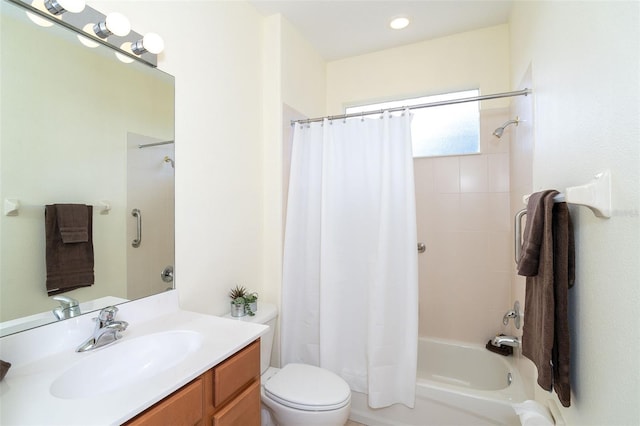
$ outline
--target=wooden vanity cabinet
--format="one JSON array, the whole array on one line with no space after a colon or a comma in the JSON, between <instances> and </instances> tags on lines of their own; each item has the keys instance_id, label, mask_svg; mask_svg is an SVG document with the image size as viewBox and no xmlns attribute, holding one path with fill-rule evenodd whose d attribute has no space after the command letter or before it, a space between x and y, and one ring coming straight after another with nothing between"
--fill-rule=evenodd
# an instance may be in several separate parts
<instances>
[{"instance_id":1,"label":"wooden vanity cabinet","mask_svg":"<svg viewBox=\"0 0 640 426\"><path fill-rule=\"evenodd\" d=\"M204 425L209 426L260 426L260 340L258 339L232 356L126 423L127 426L155 426L159 425L178 426Z\"/></svg>"}]
</instances>

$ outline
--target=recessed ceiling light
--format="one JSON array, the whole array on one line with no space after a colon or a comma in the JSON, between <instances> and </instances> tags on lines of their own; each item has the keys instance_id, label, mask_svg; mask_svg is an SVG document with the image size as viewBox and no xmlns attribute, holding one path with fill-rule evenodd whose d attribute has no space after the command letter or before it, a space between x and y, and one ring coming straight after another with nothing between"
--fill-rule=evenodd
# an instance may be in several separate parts
<instances>
[{"instance_id":1,"label":"recessed ceiling light","mask_svg":"<svg viewBox=\"0 0 640 426\"><path fill-rule=\"evenodd\" d=\"M390 22L389 26L393 29L403 29L407 27L409 25L410 21L407 17L394 17Z\"/></svg>"}]
</instances>

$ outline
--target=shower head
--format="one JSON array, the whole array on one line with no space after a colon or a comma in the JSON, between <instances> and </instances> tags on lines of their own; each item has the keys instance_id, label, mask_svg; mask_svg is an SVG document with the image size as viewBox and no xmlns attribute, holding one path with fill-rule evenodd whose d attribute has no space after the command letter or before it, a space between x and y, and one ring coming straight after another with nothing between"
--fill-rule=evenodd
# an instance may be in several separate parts
<instances>
[{"instance_id":1,"label":"shower head","mask_svg":"<svg viewBox=\"0 0 640 426\"><path fill-rule=\"evenodd\" d=\"M163 161L166 163L170 163L172 168L175 168L175 163L173 159L168 156L165 156Z\"/></svg>"},{"instance_id":2,"label":"shower head","mask_svg":"<svg viewBox=\"0 0 640 426\"><path fill-rule=\"evenodd\" d=\"M515 119L511 120L508 121L501 126L494 130L493 135L497 137L497 138L501 138L505 129L509 126L509 125L514 124L517 126L519 122L519 118L517 116Z\"/></svg>"}]
</instances>

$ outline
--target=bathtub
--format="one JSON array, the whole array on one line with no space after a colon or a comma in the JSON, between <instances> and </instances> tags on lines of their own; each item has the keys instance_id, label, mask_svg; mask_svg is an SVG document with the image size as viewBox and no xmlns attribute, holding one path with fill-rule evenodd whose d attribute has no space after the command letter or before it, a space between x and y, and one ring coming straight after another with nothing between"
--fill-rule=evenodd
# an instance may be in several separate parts
<instances>
[{"instance_id":1,"label":"bathtub","mask_svg":"<svg viewBox=\"0 0 640 426\"><path fill-rule=\"evenodd\" d=\"M518 418L511 406L511 402L521 402L527 399L519 374L515 366L513 356L506 357L489 352L484 346L476 346L458 342L428 338L420 338L418 346L418 365L415 408L411 409L399 404L379 409L372 409L367 406L367 395L352 391L352 406L350 419L371 426L412 426L451 425L462 426L493 425L521 425Z\"/></svg>"}]
</instances>

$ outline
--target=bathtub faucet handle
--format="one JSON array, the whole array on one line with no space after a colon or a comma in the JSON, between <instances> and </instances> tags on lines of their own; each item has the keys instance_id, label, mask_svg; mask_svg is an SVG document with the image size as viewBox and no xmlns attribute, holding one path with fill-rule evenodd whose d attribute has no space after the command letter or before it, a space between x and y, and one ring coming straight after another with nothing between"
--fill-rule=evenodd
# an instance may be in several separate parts
<instances>
[{"instance_id":1,"label":"bathtub faucet handle","mask_svg":"<svg viewBox=\"0 0 640 426\"><path fill-rule=\"evenodd\" d=\"M520 329L520 317L521 319L520 310L520 306L519 301L515 301L513 309L508 311L503 317L503 323L505 326L508 325L509 319L513 317L516 329Z\"/></svg>"}]
</instances>

